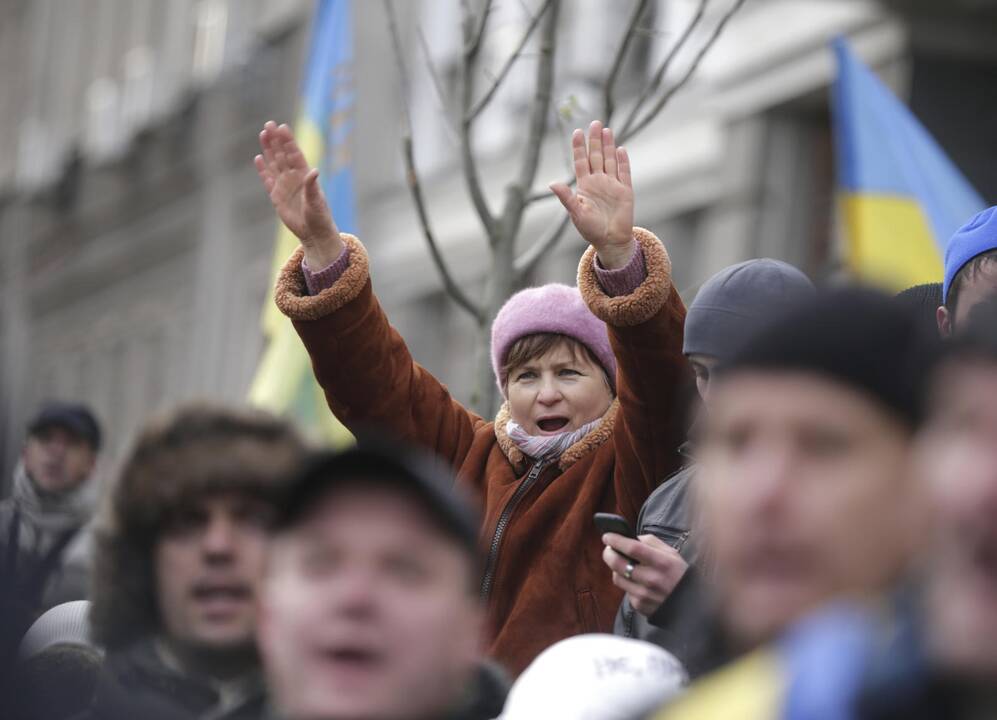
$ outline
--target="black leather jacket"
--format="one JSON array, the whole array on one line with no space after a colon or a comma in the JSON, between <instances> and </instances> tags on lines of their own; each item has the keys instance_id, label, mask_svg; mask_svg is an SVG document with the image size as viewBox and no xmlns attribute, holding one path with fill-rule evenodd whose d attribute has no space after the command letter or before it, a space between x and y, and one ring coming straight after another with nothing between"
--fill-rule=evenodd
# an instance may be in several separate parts
<instances>
[{"instance_id":1,"label":"black leather jacket","mask_svg":"<svg viewBox=\"0 0 997 720\"><path fill-rule=\"evenodd\" d=\"M696 529L692 525L692 484L697 465L690 464L671 476L651 494L638 515L638 534L654 534L679 552L690 566L672 593L650 619L636 611L625 596L618 611L614 629L615 634L640 639L656 644L672 653L684 664L691 677L695 677L711 667L709 646L712 642L712 616L706 608L700 544Z\"/></svg>"}]
</instances>

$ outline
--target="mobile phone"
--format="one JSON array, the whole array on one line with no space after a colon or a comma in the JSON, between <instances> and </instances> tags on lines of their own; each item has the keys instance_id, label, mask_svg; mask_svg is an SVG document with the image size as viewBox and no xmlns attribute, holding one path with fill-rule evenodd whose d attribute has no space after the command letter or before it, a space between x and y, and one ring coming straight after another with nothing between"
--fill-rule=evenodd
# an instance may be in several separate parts
<instances>
[{"instance_id":1,"label":"mobile phone","mask_svg":"<svg viewBox=\"0 0 997 720\"><path fill-rule=\"evenodd\" d=\"M594 521L597 528L601 534L610 533L615 533L629 538L636 539L636 536L628 521L621 516L616 514L599 512L594 514Z\"/></svg>"},{"instance_id":2,"label":"mobile phone","mask_svg":"<svg viewBox=\"0 0 997 720\"><path fill-rule=\"evenodd\" d=\"M636 534L626 519L616 514L599 512L594 514L594 522L601 535L607 533L615 533L631 539L636 539ZM617 552L629 562L635 565L640 564L636 560L618 551Z\"/></svg>"}]
</instances>

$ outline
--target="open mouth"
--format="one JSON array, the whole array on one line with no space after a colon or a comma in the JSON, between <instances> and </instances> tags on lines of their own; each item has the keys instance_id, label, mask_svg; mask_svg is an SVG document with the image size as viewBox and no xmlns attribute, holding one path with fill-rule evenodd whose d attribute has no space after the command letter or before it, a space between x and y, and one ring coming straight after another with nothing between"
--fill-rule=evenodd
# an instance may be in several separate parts
<instances>
[{"instance_id":1,"label":"open mouth","mask_svg":"<svg viewBox=\"0 0 997 720\"><path fill-rule=\"evenodd\" d=\"M250 595L250 591L248 587L244 585L198 585L193 590L193 596L199 600L208 600L221 599L238 600L249 599Z\"/></svg>"},{"instance_id":2,"label":"open mouth","mask_svg":"<svg viewBox=\"0 0 997 720\"><path fill-rule=\"evenodd\" d=\"M207 615L222 618L238 612L253 600L252 593L249 586L242 584L201 584L194 587L191 594L193 598Z\"/></svg>"},{"instance_id":3,"label":"open mouth","mask_svg":"<svg viewBox=\"0 0 997 720\"><path fill-rule=\"evenodd\" d=\"M537 423L538 428L543 432L557 432L562 430L569 424L569 419L564 417L550 417L538 420Z\"/></svg>"},{"instance_id":4,"label":"open mouth","mask_svg":"<svg viewBox=\"0 0 997 720\"><path fill-rule=\"evenodd\" d=\"M383 659L382 655L368 648L357 646L340 646L323 649L321 655L326 664L335 672L351 674L359 674L371 672L380 666Z\"/></svg>"}]
</instances>

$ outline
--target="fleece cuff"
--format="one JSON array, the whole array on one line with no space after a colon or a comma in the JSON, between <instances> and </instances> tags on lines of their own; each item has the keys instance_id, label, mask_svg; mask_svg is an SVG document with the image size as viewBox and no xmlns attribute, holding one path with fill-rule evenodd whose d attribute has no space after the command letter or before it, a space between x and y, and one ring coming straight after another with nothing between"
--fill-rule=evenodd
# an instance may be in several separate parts
<instances>
[{"instance_id":1,"label":"fleece cuff","mask_svg":"<svg viewBox=\"0 0 997 720\"><path fill-rule=\"evenodd\" d=\"M670 259L664 247L654 234L642 228L634 227L634 238L643 256L646 276L630 293L614 297L600 282L595 263L596 251L592 246L584 254L579 264L578 275L578 286L582 296L594 314L609 325L623 327L638 325L648 320L660 311L667 301L672 287Z\"/></svg>"},{"instance_id":2,"label":"fleece cuff","mask_svg":"<svg viewBox=\"0 0 997 720\"><path fill-rule=\"evenodd\" d=\"M321 287L324 283L320 282L315 286L318 292L310 295L308 283L303 265L303 249L299 247L291 256L279 273L275 288L275 303L283 314L296 321L316 320L336 311L358 296L369 280L369 261L365 248L355 236L345 233L340 234L347 247L333 265L315 274L333 282L327 287ZM346 263L337 278L331 278L341 261Z\"/></svg>"}]
</instances>

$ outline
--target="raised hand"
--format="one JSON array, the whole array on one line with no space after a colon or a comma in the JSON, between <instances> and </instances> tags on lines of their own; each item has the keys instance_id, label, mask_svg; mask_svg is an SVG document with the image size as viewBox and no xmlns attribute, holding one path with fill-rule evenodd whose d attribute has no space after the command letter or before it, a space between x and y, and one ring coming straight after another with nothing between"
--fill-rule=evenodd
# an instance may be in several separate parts
<instances>
[{"instance_id":1,"label":"raised hand","mask_svg":"<svg viewBox=\"0 0 997 720\"><path fill-rule=\"evenodd\" d=\"M283 223L300 241L305 251L305 260L310 268L317 271L329 265L337 259L344 246L318 180L318 169L309 167L290 129L286 124L277 125L269 120L259 135L262 154L254 156L254 164L274 207Z\"/></svg>"},{"instance_id":2,"label":"raised hand","mask_svg":"<svg viewBox=\"0 0 997 720\"><path fill-rule=\"evenodd\" d=\"M584 132L577 128L572 135L573 158L577 182L575 193L564 183L551 184L550 188L566 208L577 230L596 250L603 268L614 269L624 267L631 257L634 250L633 230L634 206L629 158L625 149L616 147L612 129L603 128L599 120L590 124L587 148Z\"/></svg>"}]
</instances>

